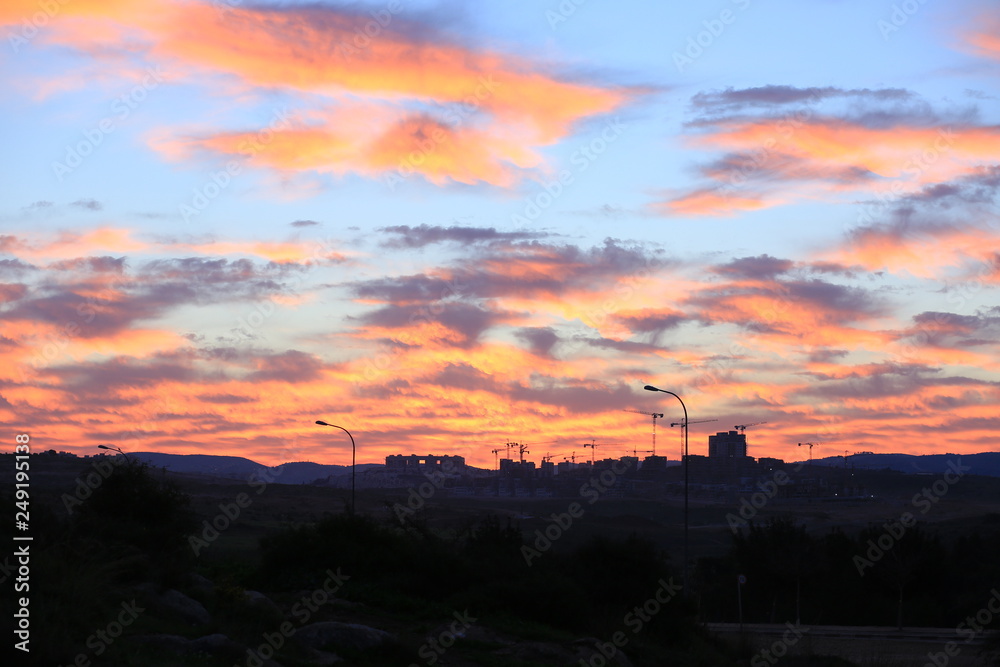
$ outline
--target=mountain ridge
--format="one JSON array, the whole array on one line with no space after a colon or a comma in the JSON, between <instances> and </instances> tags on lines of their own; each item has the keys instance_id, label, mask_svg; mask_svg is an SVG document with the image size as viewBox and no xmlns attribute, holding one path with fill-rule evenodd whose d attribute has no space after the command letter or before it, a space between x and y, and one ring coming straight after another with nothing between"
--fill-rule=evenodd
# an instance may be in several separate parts
<instances>
[{"instance_id":1,"label":"mountain ridge","mask_svg":"<svg viewBox=\"0 0 1000 667\"><path fill-rule=\"evenodd\" d=\"M350 474L351 465L321 464L307 461L287 462L278 466L267 466L244 457L207 454L173 454L154 452L136 452L129 455L152 465L181 473L214 475L230 478L247 478L252 475L282 467L282 472L274 481L285 484L312 483L333 476ZM952 453L919 455L900 453L857 453L846 456L848 465L856 468L877 470L888 469L910 474L941 474L948 470L950 464L960 461L963 465L972 467L971 474L1000 477L1000 452L981 452L973 454L958 454ZM811 460L812 465L835 467L844 465L844 456L830 456ZM384 464L372 463L357 464L357 472L384 468Z\"/></svg>"}]
</instances>

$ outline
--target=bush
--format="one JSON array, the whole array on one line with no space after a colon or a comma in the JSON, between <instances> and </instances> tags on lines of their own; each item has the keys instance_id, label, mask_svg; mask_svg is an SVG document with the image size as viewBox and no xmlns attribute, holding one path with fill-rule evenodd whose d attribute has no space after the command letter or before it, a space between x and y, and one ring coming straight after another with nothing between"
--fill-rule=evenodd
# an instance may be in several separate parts
<instances>
[{"instance_id":1,"label":"bush","mask_svg":"<svg viewBox=\"0 0 1000 667\"><path fill-rule=\"evenodd\" d=\"M179 552L186 551L186 538L196 527L195 515L189 508L190 500L176 485L163 478L157 478L144 462L129 461L114 468L110 474L79 507L71 528L75 536L101 540L110 546L134 547L151 559L160 563L175 562Z\"/></svg>"}]
</instances>

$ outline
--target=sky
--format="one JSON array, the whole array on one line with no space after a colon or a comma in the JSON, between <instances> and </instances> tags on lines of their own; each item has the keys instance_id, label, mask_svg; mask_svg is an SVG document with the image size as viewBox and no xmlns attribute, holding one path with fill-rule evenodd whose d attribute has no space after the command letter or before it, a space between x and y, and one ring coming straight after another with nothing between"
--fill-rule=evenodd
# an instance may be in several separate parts
<instances>
[{"instance_id":1,"label":"sky","mask_svg":"<svg viewBox=\"0 0 1000 667\"><path fill-rule=\"evenodd\" d=\"M349 464L352 445L344 432L315 425L317 418L344 427L355 437L358 462L381 462L387 454L453 454L490 468L513 441L528 445L527 460L604 457L651 451L656 420L656 454L680 457L682 405L671 395L642 391L650 383L680 395L690 416L690 453L707 454L707 435L748 423L749 454L803 460L810 441L816 458L856 452L955 453L997 451L1000 396L1000 103L1000 14L993 3L861 0L660 2L583 0L498 2L243 2L239 0L6 0L0 7L3 155L0 170L0 415L10 434L29 433L35 448L93 455L101 444L137 451L243 456L271 466L294 460Z\"/></svg>"}]
</instances>

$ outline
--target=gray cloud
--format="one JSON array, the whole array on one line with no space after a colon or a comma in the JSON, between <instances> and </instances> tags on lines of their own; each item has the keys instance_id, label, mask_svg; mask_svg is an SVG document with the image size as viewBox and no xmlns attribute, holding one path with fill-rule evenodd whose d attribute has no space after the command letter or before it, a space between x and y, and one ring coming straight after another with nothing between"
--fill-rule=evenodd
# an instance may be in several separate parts
<instances>
[{"instance_id":1,"label":"gray cloud","mask_svg":"<svg viewBox=\"0 0 1000 667\"><path fill-rule=\"evenodd\" d=\"M469 244L491 242L511 242L543 238L547 234L535 232L499 232L494 227L485 228L458 226L442 227L423 224L415 227L404 225L383 227L376 230L391 235L391 238L380 243L381 247L400 249L405 248L419 248L438 243L450 243Z\"/></svg>"},{"instance_id":2,"label":"gray cloud","mask_svg":"<svg viewBox=\"0 0 1000 667\"><path fill-rule=\"evenodd\" d=\"M775 258L767 254L754 257L742 257L712 268L713 272L723 275L760 280L772 279L779 275L788 272L795 264L790 260Z\"/></svg>"},{"instance_id":3,"label":"gray cloud","mask_svg":"<svg viewBox=\"0 0 1000 667\"><path fill-rule=\"evenodd\" d=\"M812 103L834 98L852 98L883 102L895 102L914 100L914 93L903 89L847 89L832 87L818 87L800 88L784 85L767 85L753 88L735 89L731 87L721 91L701 92L693 96L691 100L692 108L727 112L755 107L769 107L805 103Z\"/></svg>"},{"instance_id":4,"label":"gray cloud","mask_svg":"<svg viewBox=\"0 0 1000 667\"><path fill-rule=\"evenodd\" d=\"M69 204L74 207L81 208L92 211L99 211L103 209L103 205L99 201L92 199L80 199Z\"/></svg>"},{"instance_id":5,"label":"gray cloud","mask_svg":"<svg viewBox=\"0 0 1000 667\"><path fill-rule=\"evenodd\" d=\"M516 330L515 335L522 340L527 342L531 351L540 356L551 356L552 349L561 339L552 327L526 327Z\"/></svg>"}]
</instances>

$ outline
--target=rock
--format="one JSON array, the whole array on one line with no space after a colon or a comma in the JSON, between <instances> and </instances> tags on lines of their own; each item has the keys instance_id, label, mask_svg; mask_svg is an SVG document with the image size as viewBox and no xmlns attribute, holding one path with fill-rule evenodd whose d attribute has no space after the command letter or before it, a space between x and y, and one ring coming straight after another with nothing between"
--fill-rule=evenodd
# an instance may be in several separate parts
<instances>
[{"instance_id":1,"label":"rock","mask_svg":"<svg viewBox=\"0 0 1000 667\"><path fill-rule=\"evenodd\" d=\"M603 659L603 663L611 667L634 667L631 662L618 646L610 645L616 651L610 659L600 650L599 645L605 645L609 643L592 637L574 641L572 647L576 654L574 661L582 661L588 664L595 655L600 655ZM606 646L604 650L610 650Z\"/></svg>"},{"instance_id":2,"label":"rock","mask_svg":"<svg viewBox=\"0 0 1000 667\"><path fill-rule=\"evenodd\" d=\"M338 655L331 653L314 649L309 649L308 664L315 665L318 667L323 667L336 664L344 661Z\"/></svg>"},{"instance_id":3,"label":"rock","mask_svg":"<svg viewBox=\"0 0 1000 667\"><path fill-rule=\"evenodd\" d=\"M381 646L396 639L392 634L382 630L363 625L329 621L316 623L300 628L295 635L299 642L306 646L316 649L322 649L326 647L358 651L362 651Z\"/></svg>"},{"instance_id":4,"label":"rock","mask_svg":"<svg viewBox=\"0 0 1000 667\"><path fill-rule=\"evenodd\" d=\"M603 642L595 638L576 640L569 646L551 642L522 642L493 651L494 655L504 658L505 662L515 663L544 664L602 664L611 667L633 667L632 663L618 647L614 647L615 653L609 660L597 646ZM595 656L600 656L599 660L591 661Z\"/></svg>"},{"instance_id":5,"label":"rock","mask_svg":"<svg viewBox=\"0 0 1000 667\"><path fill-rule=\"evenodd\" d=\"M170 589L153 597L151 604L163 611L174 614L191 625L208 625L211 621L211 616L202 604L174 589Z\"/></svg>"},{"instance_id":6,"label":"rock","mask_svg":"<svg viewBox=\"0 0 1000 667\"><path fill-rule=\"evenodd\" d=\"M215 590L215 586L213 582L205 577L196 573L192 573L189 578L191 590L200 596L204 596L212 594Z\"/></svg>"},{"instance_id":7,"label":"rock","mask_svg":"<svg viewBox=\"0 0 1000 667\"><path fill-rule=\"evenodd\" d=\"M247 590L244 594L245 601L252 607L264 610L280 618L283 614L280 607L267 596L260 592L251 590Z\"/></svg>"},{"instance_id":8,"label":"rock","mask_svg":"<svg viewBox=\"0 0 1000 667\"><path fill-rule=\"evenodd\" d=\"M497 656L503 657L505 662L516 664L524 663L555 664L574 664L577 659L574 652L556 643L540 642L521 642L493 652Z\"/></svg>"},{"instance_id":9,"label":"rock","mask_svg":"<svg viewBox=\"0 0 1000 667\"><path fill-rule=\"evenodd\" d=\"M189 641L190 648L195 652L226 659L226 661L237 660L246 653L247 648L240 644L232 640L225 635L217 633Z\"/></svg>"},{"instance_id":10,"label":"rock","mask_svg":"<svg viewBox=\"0 0 1000 667\"><path fill-rule=\"evenodd\" d=\"M164 654L171 655L187 655L190 651L190 639L175 635L155 634L157 635L136 635L131 637L130 641L153 649Z\"/></svg>"},{"instance_id":11,"label":"rock","mask_svg":"<svg viewBox=\"0 0 1000 667\"><path fill-rule=\"evenodd\" d=\"M248 649L240 643L234 641L222 634L213 634L191 640L180 636L172 635L141 635L133 637L131 641L153 649L159 654L171 656L189 656L206 655L224 660L228 662L240 661L246 654ZM270 667L281 667L277 663L265 662Z\"/></svg>"},{"instance_id":12,"label":"rock","mask_svg":"<svg viewBox=\"0 0 1000 667\"><path fill-rule=\"evenodd\" d=\"M464 635L464 639L488 644L492 644L500 646L516 644L516 640L501 634L493 629L476 624L466 628Z\"/></svg>"}]
</instances>

